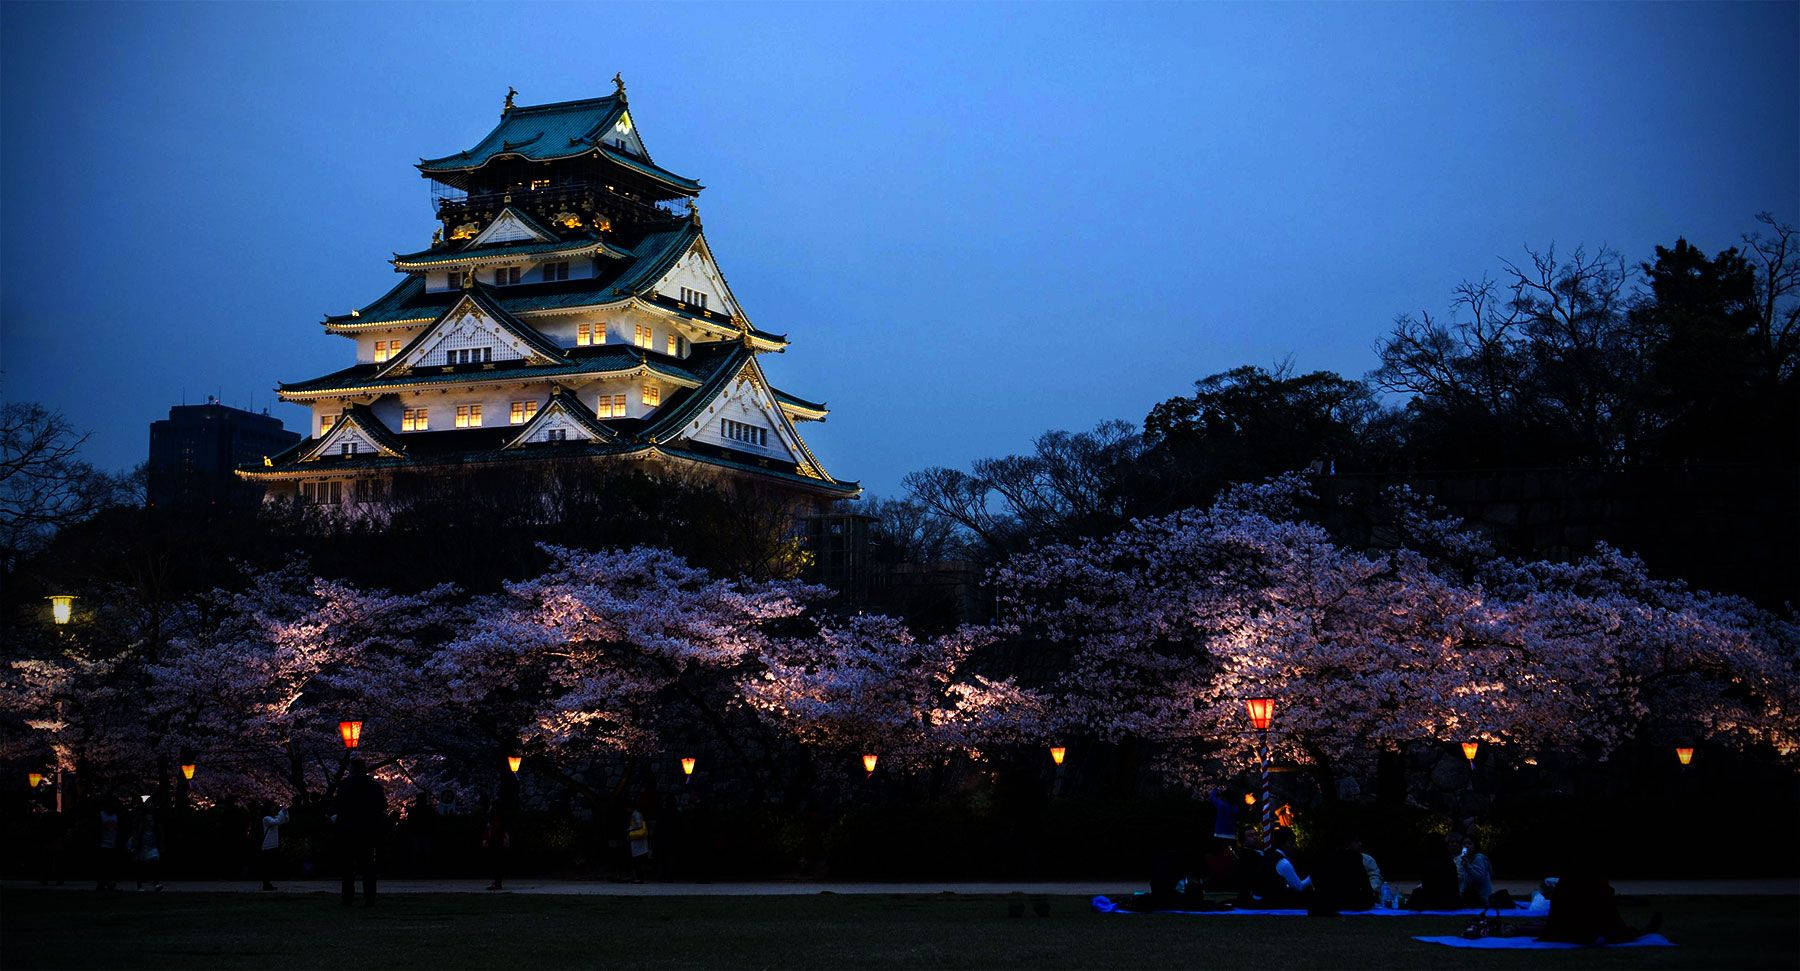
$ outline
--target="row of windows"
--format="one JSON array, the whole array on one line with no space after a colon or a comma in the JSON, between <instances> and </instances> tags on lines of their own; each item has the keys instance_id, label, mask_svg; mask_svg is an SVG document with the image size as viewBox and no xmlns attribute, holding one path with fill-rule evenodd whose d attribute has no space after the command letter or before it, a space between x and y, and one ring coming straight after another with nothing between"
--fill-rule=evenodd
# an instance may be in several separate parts
<instances>
[{"instance_id":1,"label":"row of windows","mask_svg":"<svg viewBox=\"0 0 1800 971\"><path fill-rule=\"evenodd\" d=\"M703 309L707 307L708 294L686 287L680 287L680 301Z\"/></svg>"},{"instance_id":2,"label":"row of windows","mask_svg":"<svg viewBox=\"0 0 1800 971\"><path fill-rule=\"evenodd\" d=\"M767 429L728 419L724 419L722 423L724 437L732 440L763 447L767 447Z\"/></svg>"},{"instance_id":3,"label":"row of windows","mask_svg":"<svg viewBox=\"0 0 1800 971\"><path fill-rule=\"evenodd\" d=\"M627 395L621 394L599 395L595 407L597 418L627 418ZM483 406L479 403L455 405L455 428L483 427ZM402 409L401 431L429 431L429 413L427 407ZM528 423L538 412L541 403L534 400L510 402L509 423L515 425ZM646 383L641 390L642 404L653 406L660 405L660 387ZM338 415L319 415L319 427L321 436L328 431Z\"/></svg>"},{"instance_id":4,"label":"row of windows","mask_svg":"<svg viewBox=\"0 0 1800 971\"><path fill-rule=\"evenodd\" d=\"M598 346L607 343L607 329L604 323L577 323L576 346ZM493 347L455 349L447 352L447 364L483 363L492 362ZM401 339L374 341L374 360L379 363L390 359L399 353L406 342ZM692 345L686 338L672 333L665 335L664 352L672 356L686 357ZM639 323L634 330L634 345L653 350L656 345L654 328Z\"/></svg>"}]
</instances>

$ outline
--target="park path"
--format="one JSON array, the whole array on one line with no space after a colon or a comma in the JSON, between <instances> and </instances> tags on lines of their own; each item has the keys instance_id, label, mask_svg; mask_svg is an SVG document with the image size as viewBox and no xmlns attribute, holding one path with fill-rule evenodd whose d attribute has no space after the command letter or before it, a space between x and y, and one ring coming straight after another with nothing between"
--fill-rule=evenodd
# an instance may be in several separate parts
<instances>
[{"instance_id":1,"label":"park path","mask_svg":"<svg viewBox=\"0 0 1800 971\"><path fill-rule=\"evenodd\" d=\"M883 883L784 882L658 883L635 884L605 881L557 880L519 880L509 882L505 891L512 894L641 897L684 896L791 896L824 894L887 895L923 895L940 894L993 895L1017 893L1047 896L1116 895L1143 888L1128 880L1055 882L905 882ZM1612 883L1621 895L1690 895L1699 896L1800 895L1799 877L1776 879L1656 880L1617 880ZM383 880L379 888L384 893L486 893L483 877L460 880ZM255 881L197 881L165 880L166 892L256 892ZM284 880L280 893L336 893L339 885L333 880ZM33 882L9 880L3 884L7 890L44 889L77 890L91 889L91 883L74 882L46 889ZM1495 884L1528 899L1536 881L1501 881Z\"/></svg>"}]
</instances>

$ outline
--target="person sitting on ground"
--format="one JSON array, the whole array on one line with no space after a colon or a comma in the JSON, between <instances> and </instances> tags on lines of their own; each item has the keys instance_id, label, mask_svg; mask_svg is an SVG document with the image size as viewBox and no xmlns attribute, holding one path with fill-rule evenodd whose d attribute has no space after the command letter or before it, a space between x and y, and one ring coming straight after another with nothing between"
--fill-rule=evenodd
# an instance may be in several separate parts
<instances>
[{"instance_id":1,"label":"person sitting on ground","mask_svg":"<svg viewBox=\"0 0 1800 971\"><path fill-rule=\"evenodd\" d=\"M1265 855L1263 879L1257 893L1258 902L1268 908L1305 907L1311 903L1310 893L1313 888L1312 878L1300 876L1293 862L1294 838L1291 830L1282 828L1275 830L1270 847Z\"/></svg>"},{"instance_id":2,"label":"person sitting on ground","mask_svg":"<svg viewBox=\"0 0 1800 971\"><path fill-rule=\"evenodd\" d=\"M1549 914L1537 936L1539 940L1587 945L1624 943L1661 930L1662 916L1659 912L1653 915L1648 926L1641 931L1626 924L1619 912L1614 890L1606 878L1595 854L1590 850L1583 850L1559 881L1551 898Z\"/></svg>"},{"instance_id":3,"label":"person sitting on ground","mask_svg":"<svg viewBox=\"0 0 1800 971\"><path fill-rule=\"evenodd\" d=\"M1372 888L1364 862L1368 857L1362 851L1360 841L1354 836L1324 856L1315 870L1314 878L1319 897L1317 909L1333 911L1362 911L1372 909L1378 898L1378 884Z\"/></svg>"},{"instance_id":4,"label":"person sitting on ground","mask_svg":"<svg viewBox=\"0 0 1800 971\"><path fill-rule=\"evenodd\" d=\"M1450 856L1443 839L1434 833L1425 838L1422 852L1423 868L1421 883L1406 899L1406 908L1413 910L1453 910L1459 907L1459 899L1457 869Z\"/></svg>"},{"instance_id":5,"label":"person sitting on ground","mask_svg":"<svg viewBox=\"0 0 1800 971\"><path fill-rule=\"evenodd\" d=\"M1483 908L1490 906L1494 893L1491 864L1485 853L1481 852L1478 839L1473 830L1469 830L1462 838L1460 851L1455 860L1459 898L1464 906Z\"/></svg>"}]
</instances>

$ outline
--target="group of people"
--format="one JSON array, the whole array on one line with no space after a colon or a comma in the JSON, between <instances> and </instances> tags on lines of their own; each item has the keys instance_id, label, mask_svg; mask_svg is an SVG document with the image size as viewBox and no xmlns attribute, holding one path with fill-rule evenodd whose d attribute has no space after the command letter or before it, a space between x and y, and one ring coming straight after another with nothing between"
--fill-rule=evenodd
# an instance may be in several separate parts
<instances>
[{"instance_id":1,"label":"group of people","mask_svg":"<svg viewBox=\"0 0 1800 971\"><path fill-rule=\"evenodd\" d=\"M364 905L373 905L377 897L378 854L386 839L391 820L384 788L359 757L349 759L334 799L325 808L341 882L341 897L345 906L354 905L357 880L361 880ZM157 805L147 795L129 809L115 799L101 800L94 817L94 866L97 890L118 890L119 873L128 872L137 879L137 889L161 890L162 827ZM503 890L520 812L518 784L511 774L502 776L495 799L481 799L481 852L492 881L487 890ZM283 829L293 820L292 807L264 802L232 828L254 848L254 864L249 871L265 891L274 891L285 860ZM420 795L411 803L406 836L415 867L430 859L437 815L428 795ZM629 850L632 882L642 882L651 875L650 828L641 810L630 808L624 836Z\"/></svg>"},{"instance_id":2,"label":"group of people","mask_svg":"<svg viewBox=\"0 0 1800 971\"><path fill-rule=\"evenodd\" d=\"M1215 825L1208 847L1197 862L1185 868L1165 859L1154 866L1149 894L1138 894L1123 908L1137 911L1248 909L1299 909L1315 915L1365 911L1380 907L1418 911L1487 911L1515 917L1523 915L1507 890L1494 888L1493 866L1472 825L1448 839L1433 834L1423 847L1424 870L1419 885L1404 893L1384 880L1379 864L1353 832L1302 860L1296 851L1293 831L1276 827L1266 845L1241 844L1236 835L1236 815L1222 799L1214 797ZM1542 888L1550 908L1540 921L1514 925L1510 931L1547 940L1587 944L1630 941L1660 928L1660 914L1643 930L1629 926L1620 916L1613 891L1591 849L1581 859L1572 859L1563 878L1546 880Z\"/></svg>"}]
</instances>

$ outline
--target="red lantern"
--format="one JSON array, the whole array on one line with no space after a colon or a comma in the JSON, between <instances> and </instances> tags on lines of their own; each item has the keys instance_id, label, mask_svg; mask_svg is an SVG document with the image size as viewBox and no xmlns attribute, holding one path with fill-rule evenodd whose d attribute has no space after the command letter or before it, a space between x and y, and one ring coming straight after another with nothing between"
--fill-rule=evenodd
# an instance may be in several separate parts
<instances>
[{"instance_id":1,"label":"red lantern","mask_svg":"<svg viewBox=\"0 0 1800 971\"><path fill-rule=\"evenodd\" d=\"M356 749L359 745L363 725L362 721L341 721L338 727L344 746L348 750Z\"/></svg>"},{"instance_id":2,"label":"red lantern","mask_svg":"<svg viewBox=\"0 0 1800 971\"><path fill-rule=\"evenodd\" d=\"M1267 731L1271 726L1275 698L1252 698L1245 701L1247 711L1253 725L1258 731Z\"/></svg>"}]
</instances>

